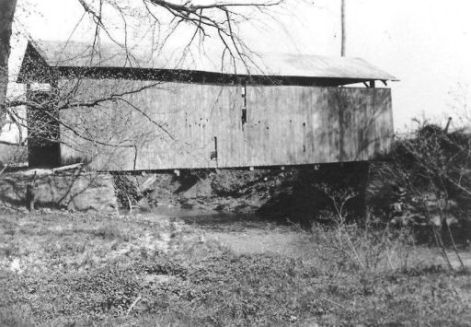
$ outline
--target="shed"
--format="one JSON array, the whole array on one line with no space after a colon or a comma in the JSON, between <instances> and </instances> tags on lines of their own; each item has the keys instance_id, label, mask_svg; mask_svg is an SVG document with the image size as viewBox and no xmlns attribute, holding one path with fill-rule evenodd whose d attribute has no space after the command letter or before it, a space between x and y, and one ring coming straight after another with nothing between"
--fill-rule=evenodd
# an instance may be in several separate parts
<instances>
[{"instance_id":1,"label":"shed","mask_svg":"<svg viewBox=\"0 0 471 327\"><path fill-rule=\"evenodd\" d=\"M112 45L98 49L79 43L42 42L28 43L18 80L22 83L50 83L54 100L41 108L30 108L30 125L33 132L38 114L55 127L46 137L32 133L30 145L30 165L57 165L81 161L89 162L94 169L118 171L281 166L369 160L389 149L393 132L391 89L386 87L376 88L375 81L394 81L395 77L358 58L329 57L310 55L253 53L248 60L209 55L185 56L176 52L159 53L158 56L132 53ZM44 93L30 92L29 97L45 97ZM350 87L348 84L364 83L365 87ZM34 137L48 141L34 142Z\"/></svg>"}]
</instances>

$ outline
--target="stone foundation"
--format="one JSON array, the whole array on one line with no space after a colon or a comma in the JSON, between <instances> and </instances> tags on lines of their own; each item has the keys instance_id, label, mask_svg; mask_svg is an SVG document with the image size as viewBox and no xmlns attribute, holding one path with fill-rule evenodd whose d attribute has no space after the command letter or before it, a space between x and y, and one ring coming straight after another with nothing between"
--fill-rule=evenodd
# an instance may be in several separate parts
<instances>
[{"instance_id":1,"label":"stone foundation","mask_svg":"<svg viewBox=\"0 0 471 327\"><path fill-rule=\"evenodd\" d=\"M112 176L108 174L81 171L83 170L79 168L74 170L62 171L58 171L47 169L38 169L21 171L17 172L5 173L0 176L0 202L6 205L27 208L26 200L27 186L34 182L35 208L44 208L65 209L73 211L90 211L109 212L117 210L117 205Z\"/></svg>"}]
</instances>

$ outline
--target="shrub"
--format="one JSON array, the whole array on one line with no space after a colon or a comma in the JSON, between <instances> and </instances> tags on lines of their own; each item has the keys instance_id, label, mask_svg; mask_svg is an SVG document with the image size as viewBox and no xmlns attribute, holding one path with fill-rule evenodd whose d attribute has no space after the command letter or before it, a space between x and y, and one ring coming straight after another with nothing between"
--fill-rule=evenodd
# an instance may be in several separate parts
<instances>
[{"instance_id":1,"label":"shrub","mask_svg":"<svg viewBox=\"0 0 471 327\"><path fill-rule=\"evenodd\" d=\"M400 139L395 142L389 155L385 157L386 163L373 165L372 186L369 193L370 197L370 206L379 216L383 215L388 218L410 224L429 224L435 219L439 219L438 223L445 225L445 220L451 218L464 219L471 208L471 136L458 132L448 134L435 125L425 125L417 131L414 138L408 139Z\"/></svg>"},{"instance_id":2,"label":"shrub","mask_svg":"<svg viewBox=\"0 0 471 327\"><path fill-rule=\"evenodd\" d=\"M458 252L451 225L457 222L462 229L469 225L468 219L471 207L471 137L461 132L448 133L435 125L425 125L418 129L413 138L397 140L393 145L392 150L386 158L387 162L376 166L373 175L373 182L370 188L370 205L374 213L390 222L402 225L425 226L430 231L434 241L441 249L451 269L451 264L446 254L445 243L447 239L452 246L463 268L464 267Z\"/></svg>"},{"instance_id":3,"label":"shrub","mask_svg":"<svg viewBox=\"0 0 471 327\"><path fill-rule=\"evenodd\" d=\"M117 174L113 175L115 188L115 192L117 197L118 202L120 205L120 207L130 209L139 201L140 197L140 193L138 187L129 175Z\"/></svg>"}]
</instances>

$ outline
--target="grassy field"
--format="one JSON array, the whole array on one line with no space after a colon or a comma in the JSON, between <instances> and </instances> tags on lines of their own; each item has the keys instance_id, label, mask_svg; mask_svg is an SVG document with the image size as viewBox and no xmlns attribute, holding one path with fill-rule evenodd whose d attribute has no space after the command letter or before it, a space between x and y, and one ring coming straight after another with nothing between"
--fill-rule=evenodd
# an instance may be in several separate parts
<instances>
[{"instance_id":1,"label":"grassy field","mask_svg":"<svg viewBox=\"0 0 471 327\"><path fill-rule=\"evenodd\" d=\"M261 222L244 222L201 224L190 219L185 221L151 214L124 216L59 213L27 213L1 212L0 220L0 326L471 326L471 275L466 272L450 272L444 269L434 250L412 246L402 234L391 238L368 236L363 232L316 226L310 234L293 226L282 226Z\"/></svg>"}]
</instances>

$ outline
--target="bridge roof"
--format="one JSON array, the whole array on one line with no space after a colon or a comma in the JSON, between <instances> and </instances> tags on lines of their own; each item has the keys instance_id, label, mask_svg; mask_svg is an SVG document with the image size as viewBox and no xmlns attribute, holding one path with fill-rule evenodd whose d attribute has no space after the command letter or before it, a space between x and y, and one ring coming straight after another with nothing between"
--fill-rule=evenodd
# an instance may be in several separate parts
<instances>
[{"instance_id":1,"label":"bridge roof","mask_svg":"<svg viewBox=\"0 0 471 327\"><path fill-rule=\"evenodd\" d=\"M261 77L296 78L305 80L330 80L334 84L345 84L376 80L389 81L397 81L397 78L360 58L340 57L331 57L307 54L267 53L250 53L249 59L233 58L227 54L224 56L206 51L188 52L174 50L154 51L143 49L126 49L113 44L92 47L90 44L75 42L39 41L29 41L19 78L20 82L24 79L24 75L27 71L26 63L41 63L51 68L55 68L63 72L73 69L91 70L110 69L117 74L124 72L147 72L149 77L153 72L172 71L205 74L212 76Z\"/></svg>"}]
</instances>

